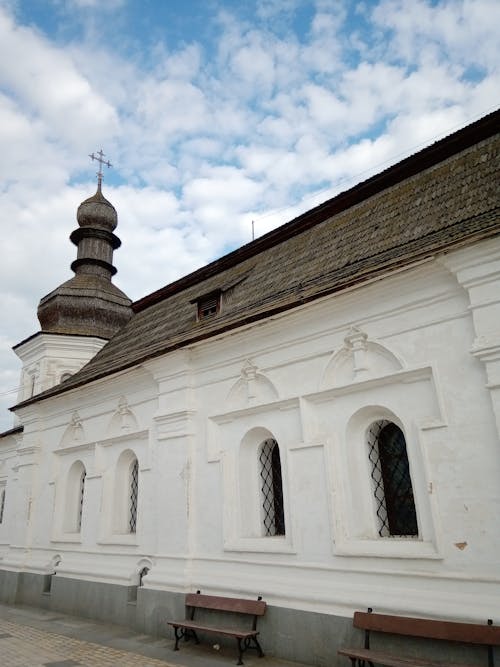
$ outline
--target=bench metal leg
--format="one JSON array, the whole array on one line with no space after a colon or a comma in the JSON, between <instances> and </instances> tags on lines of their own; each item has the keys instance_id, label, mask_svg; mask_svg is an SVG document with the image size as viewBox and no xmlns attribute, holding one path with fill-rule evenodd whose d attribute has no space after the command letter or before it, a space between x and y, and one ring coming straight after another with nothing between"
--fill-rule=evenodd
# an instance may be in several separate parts
<instances>
[{"instance_id":1,"label":"bench metal leg","mask_svg":"<svg viewBox=\"0 0 500 667\"><path fill-rule=\"evenodd\" d=\"M236 638L237 645L238 651L238 660L236 664L238 665L242 665L244 664L242 658L243 651L245 650L242 645L242 639L240 638Z\"/></svg>"},{"instance_id":2,"label":"bench metal leg","mask_svg":"<svg viewBox=\"0 0 500 667\"><path fill-rule=\"evenodd\" d=\"M177 651L179 650L178 644L180 639L183 637L184 633L182 629L177 627L174 627L175 639L175 645L174 650Z\"/></svg>"},{"instance_id":3,"label":"bench metal leg","mask_svg":"<svg viewBox=\"0 0 500 667\"><path fill-rule=\"evenodd\" d=\"M175 651L179 650L179 640L183 638L187 642L191 636L194 638L196 644L199 644L200 642L198 637L196 631L192 630L193 629L178 627L174 627L175 639L175 645L174 649Z\"/></svg>"},{"instance_id":4,"label":"bench metal leg","mask_svg":"<svg viewBox=\"0 0 500 667\"><path fill-rule=\"evenodd\" d=\"M252 640L255 644L255 646L258 652L258 655L260 658L265 656L264 655L264 654L260 644L257 638L258 637L253 637Z\"/></svg>"},{"instance_id":5,"label":"bench metal leg","mask_svg":"<svg viewBox=\"0 0 500 667\"><path fill-rule=\"evenodd\" d=\"M264 657L264 654L257 637L249 637L244 639L240 638L236 638L237 645L238 651L238 660L237 665L243 665L242 654L248 649L257 649L259 657Z\"/></svg>"}]
</instances>

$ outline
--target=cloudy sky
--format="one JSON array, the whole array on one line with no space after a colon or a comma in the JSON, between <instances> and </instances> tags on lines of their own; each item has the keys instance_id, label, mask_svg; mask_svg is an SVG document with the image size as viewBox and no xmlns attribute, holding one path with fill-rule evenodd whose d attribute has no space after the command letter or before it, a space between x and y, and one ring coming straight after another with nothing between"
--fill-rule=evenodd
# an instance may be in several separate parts
<instances>
[{"instance_id":1,"label":"cloudy sky","mask_svg":"<svg viewBox=\"0 0 500 667\"><path fill-rule=\"evenodd\" d=\"M104 192L118 210L122 246L115 254L116 284L135 300L251 239L253 219L256 237L498 107L500 95L499 48L500 3L496 0L151 0L0 0L0 308L0 430L12 427L12 416L5 409L16 401L20 364L10 347L39 330L35 312L40 298L72 275L69 266L77 251L67 238L76 225L76 206L95 191L95 166L87 155L102 148L114 166L105 173Z\"/></svg>"}]
</instances>

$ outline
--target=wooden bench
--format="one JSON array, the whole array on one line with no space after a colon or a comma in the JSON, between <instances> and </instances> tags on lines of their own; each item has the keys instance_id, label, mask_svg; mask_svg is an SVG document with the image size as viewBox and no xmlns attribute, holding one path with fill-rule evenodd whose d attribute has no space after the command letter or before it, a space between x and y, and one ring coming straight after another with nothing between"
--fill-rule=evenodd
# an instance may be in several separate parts
<instances>
[{"instance_id":1,"label":"wooden bench","mask_svg":"<svg viewBox=\"0 0 500 667\"><path fill-rule=\"evenodd\" d=\"M477 624L384 615L375 613L369 608L367 613L363 612L355 612L353 620L354 627L365 630L365 637L364 648L343 648L338 650L338 654L346 656L350 659L353 667L365 667L365 663L371 667L374 663L388 667L472 667L472 665L443 660L434 660L406 656L389 652L370 649L370 632L377 632L448 641L477 645L484 645L487 649L488 667L494 667L494 659L493 646L500 646L500 626L493 626L491 619L484 625Z\"/></svg>"},{"instance_id":2,"label":"wooden bench","mask_svg":"<svg viewBox=\"0 0 500 667\"><path fill-rule=\"evenodd\" d=\"M187 594L185 602L187 609L186 619L177 621L167 621L174 628L175 638L175 650L179 650L179 641L182 637L187 641L190 637L194 638L195 642L199 644L198 632L215 634L235 638L238 650L238 666L243 664L242 656L244 651L250 648L258 650L258 656L263 658L264 654L257 638L258 632L256 628L258 617L264 615L267 604L260 597L256 600L243 599L204 595L198 591L194 594ZM196 609L221 612L223 616L238 614L238 618L242 620L246 617L252 617L251 627L238 627L224 626L207 622L203 619L200 623L194 620Z\"/></svg>"}]
</instances>

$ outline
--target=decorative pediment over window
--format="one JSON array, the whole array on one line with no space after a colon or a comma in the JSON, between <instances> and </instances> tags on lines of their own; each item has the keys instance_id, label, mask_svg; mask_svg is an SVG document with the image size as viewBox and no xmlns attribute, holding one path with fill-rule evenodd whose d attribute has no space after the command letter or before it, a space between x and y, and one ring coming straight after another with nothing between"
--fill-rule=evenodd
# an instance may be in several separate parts
<instances>
[{"instance_id":1,"label":"decorative pediment over window","mask_svg":"<svg viewBox=\"0 0 500 667\"><path fill-rule=\"evenodd\" d=\"M379 343L369 340L368 335L356 327L352 327L344 339L344 344L331 358L325 370L321 384L323 388L348 385L356 382L389 374L403 369L404 365L391 351Z\"/></svg>"},{"instance_id":2,"label":"decorative pediment over window","mask_svg":"<svg viewBox=\"0 0 500 667\"><path fill-rule=\"evenodd\" d=\"M81 419L77 411L74 411L72 415L70 423L64 433L60 443L60 447L76 446L85 442L86 438Z\"/></svg>"},{"instance_id":3,"label":"decorative pediment over window","mask_svg":"<svg viewBox=\"0 0 500 667\"><path fill-rule=\"evenodd\" d=\"M123 435L138 430L138 422L133 412L129 406L126 397L123 396L119 399L117 408L110 421L107 430L108 437Z\"/></svg>"},{"instance_id":4,"label":"decorative pediment over window","mask_svg":"<svg viewBox=\"0 0 500 667\"><path fill-rule=\"evenodd\" d=\"M227 403L234 407L244 407L250 405L269 402L277 400L279 396L274 384L257 369L259 368L248 359L242 367L240 379L235 383L229 392L227 398Z\"/></svg>"}]
</instances>

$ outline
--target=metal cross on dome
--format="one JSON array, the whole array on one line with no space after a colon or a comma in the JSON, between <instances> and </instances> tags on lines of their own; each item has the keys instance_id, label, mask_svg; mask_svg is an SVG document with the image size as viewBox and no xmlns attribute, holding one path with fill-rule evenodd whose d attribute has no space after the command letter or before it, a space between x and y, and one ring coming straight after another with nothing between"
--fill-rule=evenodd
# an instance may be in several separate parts
<instances>
[{"instance_id":1,"label":"metal cross on dome","mask_svg":"<svg viewBox=\"0 0 500 667\"><path fill-rule=\"evenodd\" d=\"M102 170L103 164L109 168L113 165L108 161L103 159L105 155L102 150L97 152L97 156L93 153L88 156L93 160L96 160L99 164L99 171L97 172L98 182L98 188L101 189L103 175Z\"/></svg>"}]
</instances>

